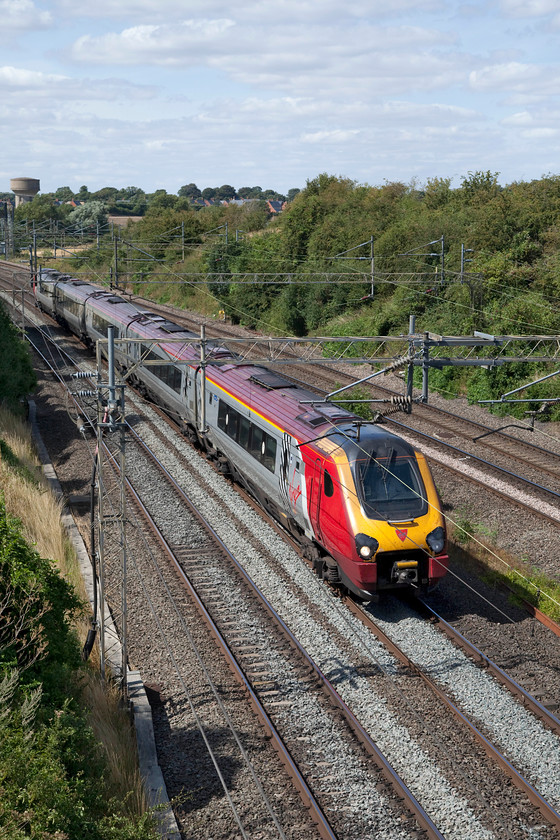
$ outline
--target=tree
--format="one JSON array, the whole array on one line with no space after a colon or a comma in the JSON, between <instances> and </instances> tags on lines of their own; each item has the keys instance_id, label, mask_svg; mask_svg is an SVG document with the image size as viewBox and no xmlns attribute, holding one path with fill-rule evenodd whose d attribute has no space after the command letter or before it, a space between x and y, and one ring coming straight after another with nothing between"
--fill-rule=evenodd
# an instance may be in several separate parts
<instances>
[{"instance_id":1,"label":"tree","mask_svg":"<svg viewBox=\"0 0 560 840\"><path fill-rule=\"evenodd\" d=\"M240 198L245 199L258 199L262 198L263 189L259 186L252 187L243 187L238 190L238 194Z\"/></svg>"},{"instance_id":2,"label":"tree","mask_svg":"<svg viewBox=\"0 0 560 840\"><path fill-rule=\"evenodd\" d=\"M90 197L90 193L87 186L86 185L82 185L79 190L76 196L77 200L83 201L87 201Z\"/></svg>"},{"instance_id":3,"label":"tree","mask_svg":"<svg viewBox=\"0 0 560 840\"><path fill-rule=\"evenodd\" d=\"M468 203L480 204L498 195L501 190L498 180L499 173L487 171L468 172L468 176L462 178L461 185L461 190Z\"/></svg>"},{"instance_id":4,"label":"tree","mask_svg":"<svg viewBox=\"0 0 560 840\"><path fill-rule=\"evenodd\" d=\"M27 221L43 222L51 220L63 220L66 214L63 208L55 206L52 194L43 194L35 197L32 201L22 203L15 211L14 217L16 221L29 220Z\"/></svg>"},{"instance_id":5,"label":"tree","mask_svg":"<svg viewBox=\"0 0 560 840\"><path fill-rule=\"evenodd\" d=\"M0 402L16 412L20 412L22 405L21 400L27 396L36 386L36 379L27 344L21 341L17 330L5 311L2 305L0 305Z\"/></svg>"},{"instance_id":6,"label":"tree","mask_svg":"<svg viewBox=\"0 0 560 840\"><path fill-rule=\"evenodd\" d=\"M214 200L217 196L217 188L212 188L208 187L203 189L201 195L203 199L208 200Z\"/></svg>"},{"instance_id":7,"label":"tree","mask_svg":"<svg viewBox=\"0 0 560 840\"><path fill-rule=\"evenodd\" d=\"M187 198L192 199L200 198L202 194L201 190L198 188L196 184L192 182L188 184L181 187L178 191L178 196Z\"/></svg>"},{"instance_id":8,"label":"tree","mask_svg":"<svg viewBox=\"0 0 560 840\"><path fill-rule=\"evenodd\" d=\"M449 202L452 196L452 192L450 188L451 178L440 178L436 177L428 180L424 189L424 202L426 206L431 209L435 209L444 205Z\"/></svg>"},{"instance_id":9,"label":"tree","mask_svg":"<svg viewBox=\"0 0 560 840\"><path fill-rule=\"evenodd\" d=\"M174 209L157 206L150 206L143 218L135 227L135 235L142 241L146 243L146 249L155 257L160 259L166 256L176 257L178 250L181 246L181 235L184 228L185 242L190 245L197 244L201 241L202 225L199 215L192 209L185 212Z\"/></svg>"},{"instance_id":10,"label":"tree","mask_svg":"<svg viewBox=\"0 0 560 840\"><path fill-rule=\"evenodd\" d=\"M107 224L107 216L104 203L100 201L89 201L71 212L68 218L68 222L72 225L78 227L87 227Z\"/></svg>"},{"instance_id":11,"label":"tree","mask_svg":"<svg viewBox=\"0 0 560 840\"><path fill-rule=\"evenodd\" d=\"M119 190L114 187L105 187L89 195L91 198L96 200L105 202L114 201L118 194Z\"/></svg>"},{"instance_id":12,"label":"tree","mask_svg":"<svg viewBox=\"0 0 560 840\"><path fill-rule=\"evenodd\" d=\"M152 194L148 196L148 204L149 208L173 209L175 206L178 200L177 196L172 194L168 194L165 189L158 189Z\"/></svg>"},{"instance_id":13,"label":"tree","mask_svg":"<svg viewBox=\"0 0 560 840\"><path fill-rule=\"evenodd\" d=\"M288 191L287 196L287 201L290 202L294 200L295 198L301 191L299 188L293 188Z\"/></svg>"},{"instance_id":14,"label":"tree","mask_svg":"<svg viewBox=\"0 0 560 840\"><path fill-rule=\"evenodd\" d=\"M69 186L64 186L57 189L54 194L55 199L66 202L66 201L70 201L73 199L74 195L72 191Z\"/></svg>"},{"instance_id":15,"label":"tree","mask_svg":"<svg viewBox=\"0 0 560 840\"><path fill-rule=\"evenodd\" d=\"M221 200L225 200L236 199L237 195L236 191L233 186L226 184L218 188L216 192L216 198Z\"/></svg>"}]
</instances>

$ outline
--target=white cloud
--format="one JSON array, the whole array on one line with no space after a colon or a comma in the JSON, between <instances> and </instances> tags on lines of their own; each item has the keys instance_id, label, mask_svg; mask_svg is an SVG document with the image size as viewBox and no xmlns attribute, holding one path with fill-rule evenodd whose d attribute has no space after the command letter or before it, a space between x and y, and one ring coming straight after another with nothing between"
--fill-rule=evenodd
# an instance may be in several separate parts
<instances>
[{"instance_id":1,"label":"white cloud","mask_svg":"<svg viewBox=\"0 0 560 840\"><path fill-rule=\"evenodd\" d=\"M504 64L494 64L483 67L479 70L473 70L469 75L469 80L472 88L480 90L516 90L532 88L544 74L544 69L533 65L511 61Z\"/></svg>"},{"instance_id":2,"label":"white cloud","mask_svg":"<svg viewBox=\"0 0 560 840\"><path fill-rule=\"evenodd\" d=\"M142 101L153 98L155 91L153 87L137 85L118 79L102 79L96 80L84 78L78 79L62 75L45 73L12 66L0 66L0 93L4 101L20 101L20 108L34 108L42 102L48 102L49 107L56 107L56 103L68 102L121 101L137 100ZM25 94L25 101L20 99Z\"/></svg>"},{"instance_id":3,"label":"white cloud","mask_svg":"<svg viewBox=\"0 0 560 840\"><path fill-rule=\"evenodd\" d=\"M501 5L502 10L507 14L517 18L545 17L545 16L558 14L558 4L557 0L502 0Z\"/></svg>"},{"instance_id":4,"label":"white cloud","mask_svg":"<svg viewBox=\"0 0 560 840\"><path fill-rule=\"evenodd\" d=\"M179 20L174 24L147 24L97 36L85 35L75 40L70 53L72 60L84 63L123 66L151 66L171 69L206 68L220 71L232 82L246 87L282 91L296 97L328 94L338 99L399 93L411 87L420 90L432 90L464 81L465 75L465 56L451 51L457 40L457 35L423 26L404 25L383 27L376 23L341 20L337 26L321 21L309 30L292 22L278 21L274 27L260 27L253 22L246 26L229 18Z\"/></svg>"},{"instance_id":5,"label":"white cloud","mask_svg":"<svg viewBox=\"0 0 560 840\"><path fill-rule=\"evenodd\" d=\"M0 68L0 86L5 89L16 88L36 89L66 81L70 81L69 77L52 74L46 74L41 72L28 70L11 66L4 66Z\"/></svg>"},{"instance_id":6,"label":"white cloud","mask_svg":"<svg viewBox=\"0 0 560 840\"><path fill-rule=\"evenodd\" d=\"M316 26L319 21L339 21L343 18L350 18L359 20L396 18L414 12L420 15L445 10L445 0L394 0L389 4L384 0L348 0L342 6L339 0L276 0L270 3L259 0L240 0L234 5L228 0L206 0L199 10L206 16L231 17L233 13L240 22L270 23L290 20L295 22L304 21ZM172 18L181 19L185 14L186 9L192 10L194 4L179 0L121 0L117 3L112 0L99 0L95 3L85 0L58 0L57 6L61 13L76 18L109 19L134 19L137 23L168 21Z\"/></svg>"},{"instance_id":7,"label":"white cloud","mask_svg":"<svg viewBox=\"0 0 560 840\"><path fill-rule=\"evenodd\" d=\"M86 35L79 38L71 47L71 55L74 60L92 63L123 65L152 63L167 66L171 65L188 66L194 64L202 58L210 46L214 51L224 46L231 35L229 30L236 25L231 19L197 20L179 21L173 25L140 25L126 29L119 33L110 33L97 37Z\"/></svg>"},{"instance_id":8,"label":"white cloud","mask_svg":"<svg viewBox=\"0 0 560 840\"><path fill-rule=\"evenodd\" d=\"M551 128L541 127L543 128L537 128L531 129L524 131L524 136L529 139L547 139L555 137L560 137L560 130Z\"/></svg>"},{"instance_id":9,"label":"white cloud","mask_svg":"<svg viewBox=\"0 0 560 840\"><path fill-rule=\"evenodd\" d=\"M546 27L555 30L560 28L560 11L557 0L502 0L501 5L505 15L513 19L526 20L531 21L542 28Z\"/></svg>"},{"instance_id":10,"label":"white cloud","mask_svg":"<svg viewBox=\"0 0 560 840\"><path fill-rule=\"evenodd\" d=\"M52 15L49 11L43 11L31 0L0 0L0 38L4 35L4 38L14 33L38 30L51 26L53 20Z\"/></svg>"},{"instance_id":11,"label":"white cloud","mask_svg":"<svg viewBox=\"0 0 560 840\"><path fill-rule=\"evenodd\" d=\"M524 111L513 114L502 121L504 125L509 125L517 127L521 127L529 125L533 123L533 117L528 111Z\"/></svg>"},{"instance_id":12,"label":"white cloud","mask_svg":"<svg viewBox=\"0 0 560 840\"><path fill-rule=\"evenodd\" d=\"M319 131L312 133L305 133L300 137L302 143L318 144L343 143L348 141L359 134L359 130L349 130L335 129L337 130L323 131Z\"/></svg>"}]
</instances>

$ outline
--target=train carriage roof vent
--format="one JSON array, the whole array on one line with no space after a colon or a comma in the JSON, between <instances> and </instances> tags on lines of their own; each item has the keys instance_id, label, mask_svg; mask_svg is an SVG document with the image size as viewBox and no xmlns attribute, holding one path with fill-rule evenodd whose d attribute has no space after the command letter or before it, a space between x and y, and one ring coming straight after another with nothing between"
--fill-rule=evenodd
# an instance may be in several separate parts
<instances>
[{"instance_id":1,"label":"train carriage roof vent","mask_svg":"<svg viewBox=\"0 0 560 840\"><path fill-rule=\"evenodd\" d=\"M168 333L188 332L185 327L174 323L169 321L157 325L163 330Z\"/></svg>"},{"instance_id":2,"label":"train carriage roof vent","mask_svg":"<svg viewBox=\"0 0 560 840\"><path fill-rule=\"evenodd\" d=\"M77 287L83 286L86 285L90 285L87 281L81 280L70 280L70 278L61 277L58 281L63 281L71 283L72 286Z\"/></svg>"},{"instance_id":3,"label":"train carriage roof vent","mask_svg":"<svg viewBox=\"0 0 560 840\"><path fill-rule=\"evenodd\" d=\"M313 411L308 411L298 415L296 419L309 425L313 427L325 424L326 418L320 415Z\"/></svg>"},{"instance_id":4,"label":"train carriage roof vent","mask_svg":"<svg viewBox=\"0 0 560 840\"><path fill-rule=\"evenodd\" d=\"M355 417L356 415L344 408L333 403L326 402L315 404L314 409L319 413L330 420L347 420L351 417Z\"/></svg>"},{"instance_id":5,"label":"train carriage roof vent","mask_svg":"<svg viewBox=\"0 0 560 840\"><path fill-rule=\"evenodd\" d=\"M347 421L351 419L356 419L356 415L343 408L332 403L321 402L314 405L306 412L298 416L297 419L312 426L318 426L326 422L335 423L341 421Z\"/></svg>"},{"instance_id":6,"label":"train carriage roof vent","mask_svg":"<svg viewBox=\"0 0 560 840\"><path fill-rule=\"evenodd\" d=\"M274 390L288 388L294 388L295 385L279 375L273 372L267 372L259 372L250 376L248 380L254 382L269 390Z\"/></svg>"},{"instance_id":7,"label":"train carriage roof vent","mask_svg":"<svg viewBox=\"0 0 560 840\"><path fill-rule=\"evenodd\" d=\"M124 298L116 295L111 292L107 291L96 291L89 297L105 302L113 304L127 303Z\"/></svg>"}]
</instances>

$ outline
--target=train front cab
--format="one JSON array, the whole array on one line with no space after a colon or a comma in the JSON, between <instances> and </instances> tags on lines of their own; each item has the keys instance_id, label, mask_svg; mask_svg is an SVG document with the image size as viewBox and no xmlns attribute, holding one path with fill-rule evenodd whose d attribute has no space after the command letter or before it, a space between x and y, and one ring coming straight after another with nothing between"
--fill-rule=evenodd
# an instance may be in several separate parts
<instances>
[{"instance_id":1,"label":"train front cab","mask_svg":"<svg viewBox=\"0 0 560 840\"><path fill-rule=\"evenodd\" d=\"M310 488L310 516L319 541L337 562L342 583L355 594L364 599L373 599L379 592L411 588L426 592L447 572L448 559L445 553L445 526L436 489L425 458L400 439L385 433L386 441L376 439L359 443L337 438L324 439L317 444L327 457L317 458L313 468L314 480Z\"/></svg>"}]
</instances>

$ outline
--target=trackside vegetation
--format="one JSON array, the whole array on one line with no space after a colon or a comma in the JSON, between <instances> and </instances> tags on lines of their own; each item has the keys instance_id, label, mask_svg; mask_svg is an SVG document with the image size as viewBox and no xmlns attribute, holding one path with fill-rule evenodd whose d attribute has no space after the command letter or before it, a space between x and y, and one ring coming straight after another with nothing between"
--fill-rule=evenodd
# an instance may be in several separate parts
<instances>
[{"instance_id":1,"label":"trackside vegetation","mask_svg":"<svg viewBox=\"0 0 560 840\"><path fill-rule=\"evenodd\" d=\"M114 752L134 754L134 737L125 714L119 709L116 699L102 690L93 668L81 661L80 623L85 617L85 605L70 580L73 557L60 525L60 506L47 489L34 455L27 426L5 405L21 408L20 400L35 383L28 353L4 313L0 310L0 404L0 523L0 837L10 840L83 840L134 840L155 838L151 816L145 809L136 768L127 775L115 772ZM6 358L12 361L11 370L6 370Z\"/></svg>"},{"instance_id":2,"label":"trackside vegetation","mask_svg":"<svg viewBox=\"0 0 560 840\"><path fill-rule=\"evenodd\" d=\"M497 335L560 335L560 175L547 175L538 180L500 185L497 172L468 172L454 188L448 178L432 178L424 184L388 182L376 187L324 173L308 181L279 214L272 215L261 200L239 205L195 207L185 193L182 197L163 196L151 202L142 219L122 229L117 254L120 278L137 292L212 315L224 312L229 319L268 333L304 335L396 335L408 332L409 314L416 317L416 331L448 335L471 335L476 330ZM472 401L494 398L551 371L544 365L504 365L488 370L448 367L430 372L430 388L448 396L465 395ZM80 252L71 269L102 281L113 276L115 245L109 241ZM560 396L558 377L532 389L529 396ZM551 420L560 418L559 407L550 409ZM67 260L57 266L65 272L71 270Z\"/></svg>"}]
</instances>

